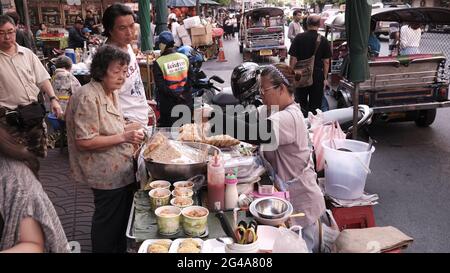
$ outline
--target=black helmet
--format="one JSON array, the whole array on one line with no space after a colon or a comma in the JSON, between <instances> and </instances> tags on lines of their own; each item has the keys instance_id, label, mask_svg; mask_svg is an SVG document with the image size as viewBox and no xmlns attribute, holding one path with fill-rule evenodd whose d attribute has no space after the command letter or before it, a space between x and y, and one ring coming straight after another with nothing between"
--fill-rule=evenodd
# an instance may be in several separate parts
<instances>
[{"instance_id":1,"label":"black helmet","mask_svg":"<svg viewBox=\"0 0 450 273\"><path fill-rule=\"evenodd\" d=\"M246 62L234 68L231 77L231 86L233 94L240 102L246 100L259 92L260 85L259 80L260 68L258 64L251 62Z\"/></svg>"}]
</instances>

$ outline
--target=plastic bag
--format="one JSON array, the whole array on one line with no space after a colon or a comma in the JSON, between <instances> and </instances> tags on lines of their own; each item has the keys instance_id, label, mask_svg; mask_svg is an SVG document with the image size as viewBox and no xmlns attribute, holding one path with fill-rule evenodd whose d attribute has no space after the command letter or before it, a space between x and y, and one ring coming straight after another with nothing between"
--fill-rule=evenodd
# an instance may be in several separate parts
<instances>
[{"instance_id":1,"label":"plastic bag","mask_svg":"<svg viewBox=\"0 0 450 273\"><path fill-rule=\"evenodd\" d=\"M313 250L314 253L332 253L334 250L334 244L336 240L340 233L339 228L332 214L331 210L327 209L324 214L320 218L320 227L318 231L318 235L319 237L317 241L319 243L316 245L314 245Z\"/></svg>"},{"instance_id":2,"label":"plastic bag","mask_svg":"<svg viewBox=\"0 0 450 273\"><path fill-rule=\"evenodd\" d=\"M275 240L273 247L273 253L308 253L308 249L306 243L302 237L302 228L299 226L294 226L289 229L282 227L279 228L279 236ZM293 230L298 229L298 233Z\"/></svg>"},{"instance_id":3,"label":"plastic bag","mask_svg":"<svg viewBox=\"0 0 450 273\"><path fill-rule=\"evenodd\" d=\"M323 116L323 112L319 109L317 109L316 112L317 114L315 115L311 112L308 113L308 117L307 120L310 125L310 127L309 129L313 131L319 127L323 125L324 121Z\"/></svg>"},{"instance_id":4,"label":"plastic bag","mask_svg":"<svg viewBox=\"0 0 450 273\"><path fill-rule=\"evenodd\" d=\"M346 139L346 134L342 130L338 122L335 121L330 124L324 124L315 128L313 131L313 144L316 157L316 171L320 171L324 169L324 161L325 163L324 152L325 152L322 146L322 142L332 139Z\"/></svg>"}]
</instances>

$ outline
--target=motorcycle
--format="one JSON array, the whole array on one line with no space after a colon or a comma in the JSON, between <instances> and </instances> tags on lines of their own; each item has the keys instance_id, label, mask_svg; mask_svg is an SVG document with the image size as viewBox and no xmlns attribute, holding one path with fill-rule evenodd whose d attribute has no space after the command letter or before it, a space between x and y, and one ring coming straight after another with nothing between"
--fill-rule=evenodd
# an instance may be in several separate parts
<instances>
[{"instance_id":1,"label":"motorcycle","mask_svg":"<svg viewBox=\"0 0 450 273\"><path fill-rule=\"evenodd\" d=\"M203 56L196 50L188 46L183 46L178 49L178 52L184 54L189 58L192 71L193 71L193 93L194 105L200 106L205 105L212 105L219 106L225 114L226 106L234 106L241 105L248 109L247 106L253 106L256 108L264 104L259 94L254 94L244 99L240 100L234 96L231 87L226 87L222 89L215 86L215 82L222 84L226 81L215 75L208 77L206 75L201 69L202 64L204 61ZM338 121L343 131L349 136L350 138L353 126L353 107L346 107L348 108L333 109L323 112L323 120L325 124L332 121ZM366 128L365 125L370 124L373 115L373 111L368 105L358 105L358 122L356 125L358 129L362 128ZM305 119L306 124L308 125L308 119Z\"/></svg>"}]
</instances>

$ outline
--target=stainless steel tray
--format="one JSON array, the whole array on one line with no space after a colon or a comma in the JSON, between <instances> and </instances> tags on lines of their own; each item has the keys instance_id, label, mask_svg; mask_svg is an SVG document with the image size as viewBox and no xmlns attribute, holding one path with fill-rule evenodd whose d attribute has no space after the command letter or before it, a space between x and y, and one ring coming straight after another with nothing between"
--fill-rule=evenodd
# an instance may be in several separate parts
<instances>
[{"instance_id":1,"label":"stainless steel tray","mask_svg":"<svg viewBox=\"0 0 450 273\"><path fill-rule=\"evenodd\" d=\"M149 232L139 234L135 234L136 216L136 206L134 201L133 203L128 222L126 233L127 238L136 242L141 242L148 239L172 239L189 237L182 230L178 233L174 235L170 236L164 236L158 233L157 229L156 220L154 225L149 229ZM216 217L214 212L210 212L208 219L208 223L207 232L199 237L203 239L206 238L213 238L224 237L228 236L224 232L221 226L219 219ZM238 216L238 220L248 220L252 219L252 216L247 216L246 211L239 211ZM226 211L225 214L228 219L232 222L233 214L231 211ZM137 200L144 202L148 200L145 195L144 195L142 200ZM155 217L154 215L150 216L148 217ZM200 202L194 201L198 204Z\"/></svg>"}]
</instances>

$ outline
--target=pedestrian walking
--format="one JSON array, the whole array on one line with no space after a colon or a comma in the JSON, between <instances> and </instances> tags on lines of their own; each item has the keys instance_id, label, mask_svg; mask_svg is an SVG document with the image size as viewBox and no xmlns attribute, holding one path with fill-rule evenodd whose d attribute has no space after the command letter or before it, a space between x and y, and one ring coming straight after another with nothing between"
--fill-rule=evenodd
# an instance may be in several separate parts
<instances>
[{"instance_id":1,"label":"pedestrian walking","mask_svg":"<svg viewBox=\"0 0 450 273\"><path fill-rule=\"evenodd\" d=\"M322 36L317 32L320 24L320 16L316 15L310 15L307 19L307 31L296 36L289 50L290 60L290 65L294 70L297 61L305 60L315 55L313 74L313 85L296 89L295 94L295 99L301 105L304 116L306 117L309 111L316 115L316 109L321 109L322 101L324 94L324 87L329 85L327 79L329 69L331 54L331 50L330 45L326 38Z\"/></svg>"},{"instance_id":2,"label":"pedestrian walking","mask_svg":"<svg viewBox=\"0 0 450 273\"><path fill-rule=\"evenodd\" d=\"M303 27L302 29L301 22L302 16L301 11L297 10L295 10L293 14L293 21L289 24L288 33L288 37L292 43L297 34L302 33L303 31Z\"/></svg>"}]
</instances>

